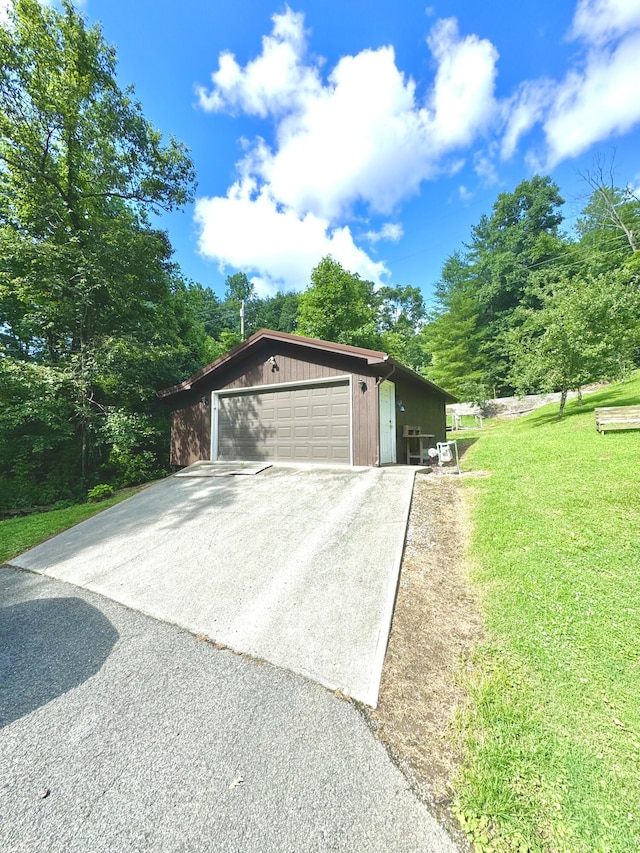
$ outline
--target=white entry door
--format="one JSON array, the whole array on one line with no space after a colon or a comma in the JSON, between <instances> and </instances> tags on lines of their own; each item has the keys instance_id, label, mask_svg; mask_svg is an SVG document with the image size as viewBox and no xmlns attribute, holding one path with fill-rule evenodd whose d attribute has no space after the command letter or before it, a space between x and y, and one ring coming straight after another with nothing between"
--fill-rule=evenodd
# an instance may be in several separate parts
<instances>
[{"instance_id":1,"label":"white entry door","mask_svg":"<svg viewBox=\"0 0 640 853\"><path fill-rule=\"evenodd\" d=\"M379 408L380 464L396 463L396 425L395 402L395 384L386 380L379 385Z\"/></svg>"}]
</instances>

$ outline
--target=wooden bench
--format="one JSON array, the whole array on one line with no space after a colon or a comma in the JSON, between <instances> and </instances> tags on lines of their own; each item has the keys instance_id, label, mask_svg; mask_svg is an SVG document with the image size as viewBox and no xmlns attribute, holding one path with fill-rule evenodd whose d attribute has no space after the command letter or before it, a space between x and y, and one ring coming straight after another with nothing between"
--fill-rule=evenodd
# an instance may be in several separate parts
<instances>
[{"instance_id":1,"label":"wooden bench","mask_svg":"<svg viewBox=\"0 0 640 853\"><path fill-rule=\"evenodd\" d=\"M603 433L606 431L636 429L640 429L640 405L632 405L628 406L595 408L596 427L598 432Z\"/></svg>"}]
</instances>

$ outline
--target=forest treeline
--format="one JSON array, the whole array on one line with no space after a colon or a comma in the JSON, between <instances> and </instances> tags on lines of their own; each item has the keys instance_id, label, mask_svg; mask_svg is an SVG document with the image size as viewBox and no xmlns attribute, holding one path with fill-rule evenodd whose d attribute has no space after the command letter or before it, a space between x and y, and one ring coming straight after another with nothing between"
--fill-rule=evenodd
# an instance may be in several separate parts
<instances>
[{"instance_id":1,"label":"forest treeline","mask_svg":"<svg viewBox=\"0 0 640 853\"><path fill-rule=\"evenodd\" d=\"M166 234L153 226L155 213L181 207L194 197L195 174L188 150L173 138L166 141L146 119L132 89L122 89L116 81L116 56L97 26L90 27L67 0L56 10L33 0L13 0L7 25L0 27L0 509L60 504L81 499L95 484L132 485L164 474L168 460L169 413L160 405L156 392L182 379L225 352L259 328L268 328L383 350L459 396L480 401L499 393L572 389L596 379L613 378L636 364L638 351L640 205L630 188L618 188L602 168L587 176L591 197L572 232L562 231L563 200L550 177L536 176L500 196L471 232L468 243L446 260L436 289L437 307L427 312L420 289L410 285L375 287L329 257L319 259L305 291L260 298L244 272L228 276L224 296L182 277Z\"/></svg>"}]
</instances>

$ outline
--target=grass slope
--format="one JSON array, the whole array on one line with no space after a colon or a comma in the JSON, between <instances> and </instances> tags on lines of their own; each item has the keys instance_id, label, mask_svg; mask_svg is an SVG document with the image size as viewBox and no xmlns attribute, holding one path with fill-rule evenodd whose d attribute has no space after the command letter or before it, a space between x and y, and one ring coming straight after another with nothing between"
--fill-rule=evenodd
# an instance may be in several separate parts
<instances>
[{"instance_id":1,"label":"grass slope","mask_svg":"<svg viewBox=\"0 0 640 853\"><path fill-rule=\"evenodd\" d=\"M479 850L564 851L568 853L640 850L640 536L640 430L598 435L593 411L596 406L630 404L640 402L640 377L587 396L582 407L569 402L563 421L557 420L557 403L521 419L483 429L465 457L465 469L490 471L490 476L470 478L466 484L471 501L473 524L471 559L483 599L489 641L478 651L470 686L471 703L459 721L467 759L457 784L459 816Z\"/></svg>"},{"instance_id":2,"label":"grass slope","mask_svg":"<svg viewBox=\"0 0 640 853\"><path fill-rule=\"evenodd\" d=\"M132 494L131 489L127 492L97 503L88 503L76 505L67 508L15 518L0 521L0 565L28 549L97 513L119 502Z\"/></svg>"}]
</instances>

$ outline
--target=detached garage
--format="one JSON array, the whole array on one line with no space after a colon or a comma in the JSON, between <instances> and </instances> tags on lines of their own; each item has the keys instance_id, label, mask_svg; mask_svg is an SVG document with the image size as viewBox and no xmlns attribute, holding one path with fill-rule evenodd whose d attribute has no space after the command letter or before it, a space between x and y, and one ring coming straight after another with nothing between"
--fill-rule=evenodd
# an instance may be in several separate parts
<instances>
[{"instance_id":1,"label":"detached garage","mask_svg":"<svg viewBox=\"0 0 640 853\"><path fill-rule=\"evenodd\" d=\"M445 406L456 398L381 352L277 332L262 330L185 381L158 393L172 409L171 465L179 468L201 460L298 462L374 466L405 460L404 425L420 426L421 431L433 436L433 442L446 440Z\"/></svg>"}]
</instances>

